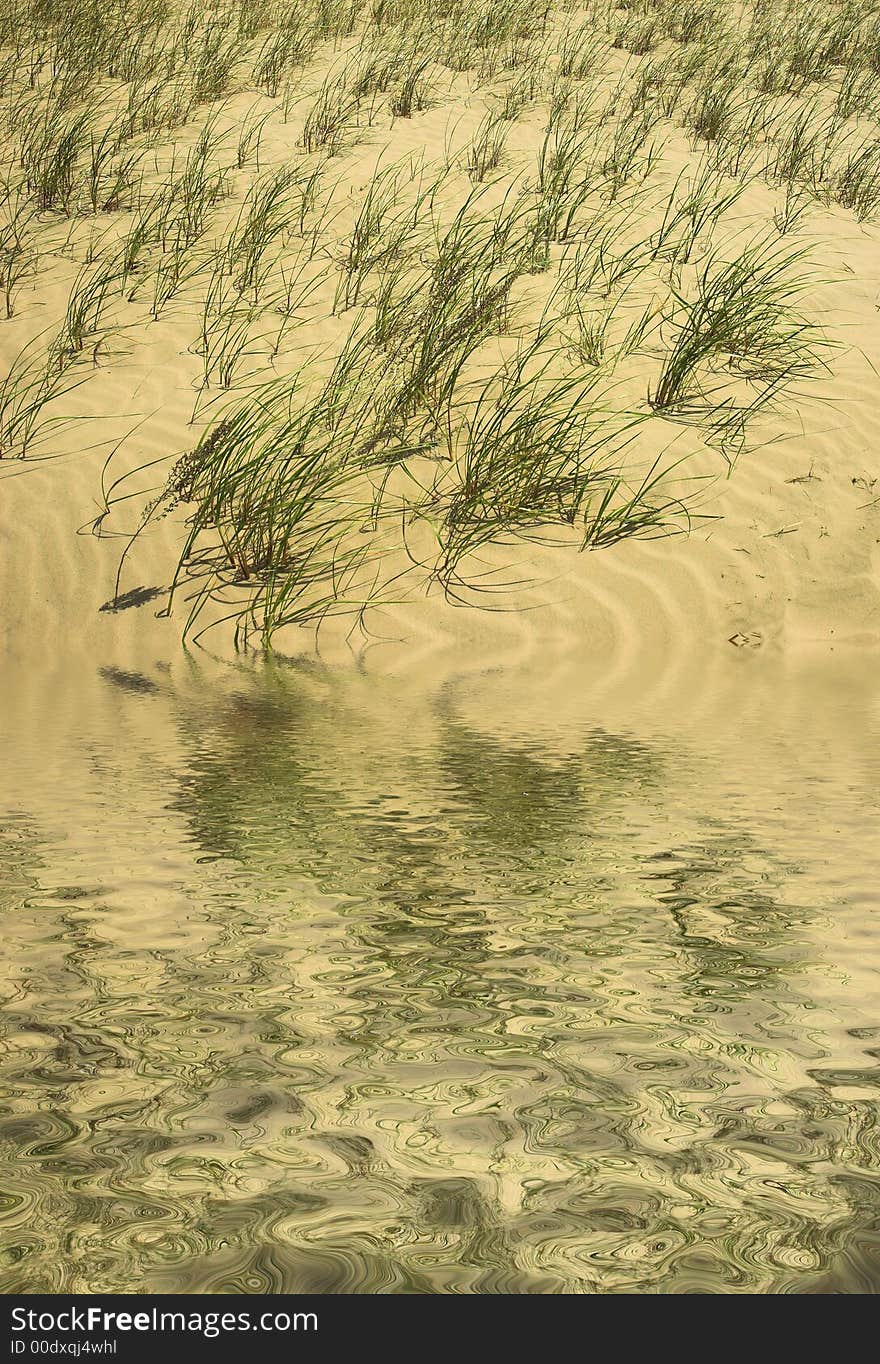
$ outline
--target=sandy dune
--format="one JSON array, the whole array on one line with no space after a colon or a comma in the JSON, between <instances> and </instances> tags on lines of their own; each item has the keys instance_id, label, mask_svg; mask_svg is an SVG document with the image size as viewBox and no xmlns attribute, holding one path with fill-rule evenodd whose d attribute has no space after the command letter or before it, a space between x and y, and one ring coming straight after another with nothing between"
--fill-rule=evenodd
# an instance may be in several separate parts
<instances>
[{"instance_id":1,"label":"sandy dune","mask_svg":"<svg viewBox=\"0 0 880 1364\"><path fill-rule=\"evenodd\" d=\"M816 277L800 307L831 341L826 373L803 383L750 431L746 448L730 470L716 451L700 449L699 433L657 422L658 439L680 442L690 451L685 476L699 475L698 518L689 535L583 553L523 546L505 553L536 580L531 591L504 604L530 608L493 614L449 605L439 590L417 591L406 605L379 607L368 617L373 637L390 642L370 653L404 668L438 650L459 649L499 662L579 655L600 661L608 677L675 675L679 659L743 652L880 646L880 496L878 375L880 364L880 230L842 209L814 203L795 235L810 247ZM196 443L207 417L190 424L200 365L192 349L201 281L153 322L138 303L116 307L113 332L81 371L82 385L51 409L71 421L50 429L29 458L0 464L0 588L4 652L29 667L65 654L126 665L177 650L184 613L159 618L181 541L180 514L154 524L132 549L120 576L121 602L112 607L123 535L136 526L144 498L133 497L101 521L101 538L87 528L100 511L102 466L115 442L109 478L168 457L124 491L160 485L171 460ZM378 122L329 163L337 238L341 238L377 165L413 152L429 165L450 159L450 147L465 146L488 106L479 80L447 75L445 90L413 118ZM20 345L60 316L88 239L117 240L132 215L107 214L67 224L45 213L39 222L45 249L37 275L22 288L13 318L0 324L0 353L10 364ZM301 77L304 93L286 121L279 103L249 90L218 104L227 164L236 134L254 109L268 116L260 148L261 173L285 163L300 137L309 97L338 56L329 51ZM502 171L513 179L539 146L546 106L527 108L513 126ZM733 232L764 228L779 192L756 182L731 212ZM288 366L306 345L335 344L346 321L323 313L327 290L313 320L295 329ZM696 153L674 127L665 137L656 183L668 187ZM221 220L229 223L256 173L235 170L231 198L222 205ZM313 647L310 632L287 632L277 644L285 653ZM196 141L199 119L172 137L184 151ZM526 294L517 321L528 329L540 315ZM324 629L323 648L338 648L347 626ZM625 53L610 53L608 82L625 66ZM452 154L452 181L466 194L467 180ZM229 631L211 634L211 650L226 652ZM260 356L243 366L242 385L260 369Z\"/></svg>"}]
</instances>

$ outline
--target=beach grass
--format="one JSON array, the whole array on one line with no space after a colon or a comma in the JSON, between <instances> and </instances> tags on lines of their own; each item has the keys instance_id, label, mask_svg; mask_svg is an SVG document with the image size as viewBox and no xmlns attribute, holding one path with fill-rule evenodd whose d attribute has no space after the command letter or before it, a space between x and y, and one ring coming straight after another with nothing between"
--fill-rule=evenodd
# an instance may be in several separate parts
<instances>
[{"instance_id":1,"label":"beach grass","mask_svg":"<svg viewBox=\"0 0 880 1364\"><path fill-rule=\"evenodd\" d=\"M0 22L0 116L6 149L0 172L0 301L7 326L24 326L0 391L0 456L29 456L46 424L66 419L60 401L109 365L127 340L168 322L186 332L181 383L196 394L189 427L170 451L167 489L144 508L139 532L179 508L181 551L172 602L189 582L188 630L201 629L217 603L243 639L269 647L280 629L364 610L409 577L471 603L491 547L558 533L576 550L688 527L687 470L660 457L668 422L687 425L708 445L741 449L755 417L828 367L830 348L810 310L821 247L803 239L815 212L834 210L865 227L880 215L880 25L869 0L813 0L806 6L666 0L627 5L521 0L311 0L297 7L275 0L18 1ZM74 257L64 300L49 326L28 323L43 260Z\"/></svg>"}]
</instances>

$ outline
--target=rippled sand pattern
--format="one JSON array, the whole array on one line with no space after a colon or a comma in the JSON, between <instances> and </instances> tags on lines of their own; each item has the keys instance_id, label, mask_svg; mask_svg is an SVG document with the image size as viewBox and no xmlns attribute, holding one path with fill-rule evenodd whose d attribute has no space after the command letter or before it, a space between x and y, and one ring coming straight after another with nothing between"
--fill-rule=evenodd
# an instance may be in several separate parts
<instances>
[{"instance_id":1,"label":"rippled sand pattern","mask_svg":"<svg viewBox=\"0 0 880 1364\"><path fill-rule=\"evenodd\" d=\"M665 720L626 697L589 692L563 706L515 673L450 676L433 685L311 665L213 673L204 665L84 673L12 690L7 713L0 900L5 918L0 1190L5 1291L366 1292L868 1292L880 1285L877 972L880 956L869 925L878 872L876 694L869 686L738 668L705 723L697 700Z\"/></svg>"}]
</instances>

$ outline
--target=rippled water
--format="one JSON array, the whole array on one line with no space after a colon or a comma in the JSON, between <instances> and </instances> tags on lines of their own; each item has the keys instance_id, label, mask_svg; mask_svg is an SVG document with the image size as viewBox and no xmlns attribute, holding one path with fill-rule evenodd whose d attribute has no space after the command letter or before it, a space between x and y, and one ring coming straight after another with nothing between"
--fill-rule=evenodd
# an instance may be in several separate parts
<instances>
[{"instance_id":1,"label":"rippled water","mask_svg":"<svg viewBox=\"0 0 880 1364\"><path fill-rule=\"evenodd\" d=\"M4 963L0 1183L5 1291L636 1292L872 1291L880 1287L880 1146L877 1119L880 945L873 931L878 867L878 732L875 688L736 677L707 719L695 694L671 705L597 702L569 684L563 706L533 678L459 675L429 685L314 664L209 673L193 663L136 672L107 668L8 685L0 843Z\"/></svg>"}]
</instances>

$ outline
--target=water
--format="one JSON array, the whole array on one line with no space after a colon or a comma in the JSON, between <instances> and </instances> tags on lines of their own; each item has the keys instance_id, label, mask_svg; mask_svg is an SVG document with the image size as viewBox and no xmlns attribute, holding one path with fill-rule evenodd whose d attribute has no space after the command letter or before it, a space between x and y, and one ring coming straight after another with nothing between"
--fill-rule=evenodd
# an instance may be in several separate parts
<instances>
[{"instance_id":1,"label":"water","mask_svg":"<svg viewBox=\"0 0 880 1364\"><path fill-rule=\"evenodd\" d=\"M873 671L800 677L753 662L723 680L710 699L695 690L670 702L638 683L618 694L501 671L416 679L309 663L237 670L187 660L141 670L91 666L7 679L0 840L4 956L0 1192L4 1291L364 1292L864 1292L880 1287L880 1148L877 1119L880 945L873 930L878 868L878 723Z\"/></svg>"}]
</instances>

